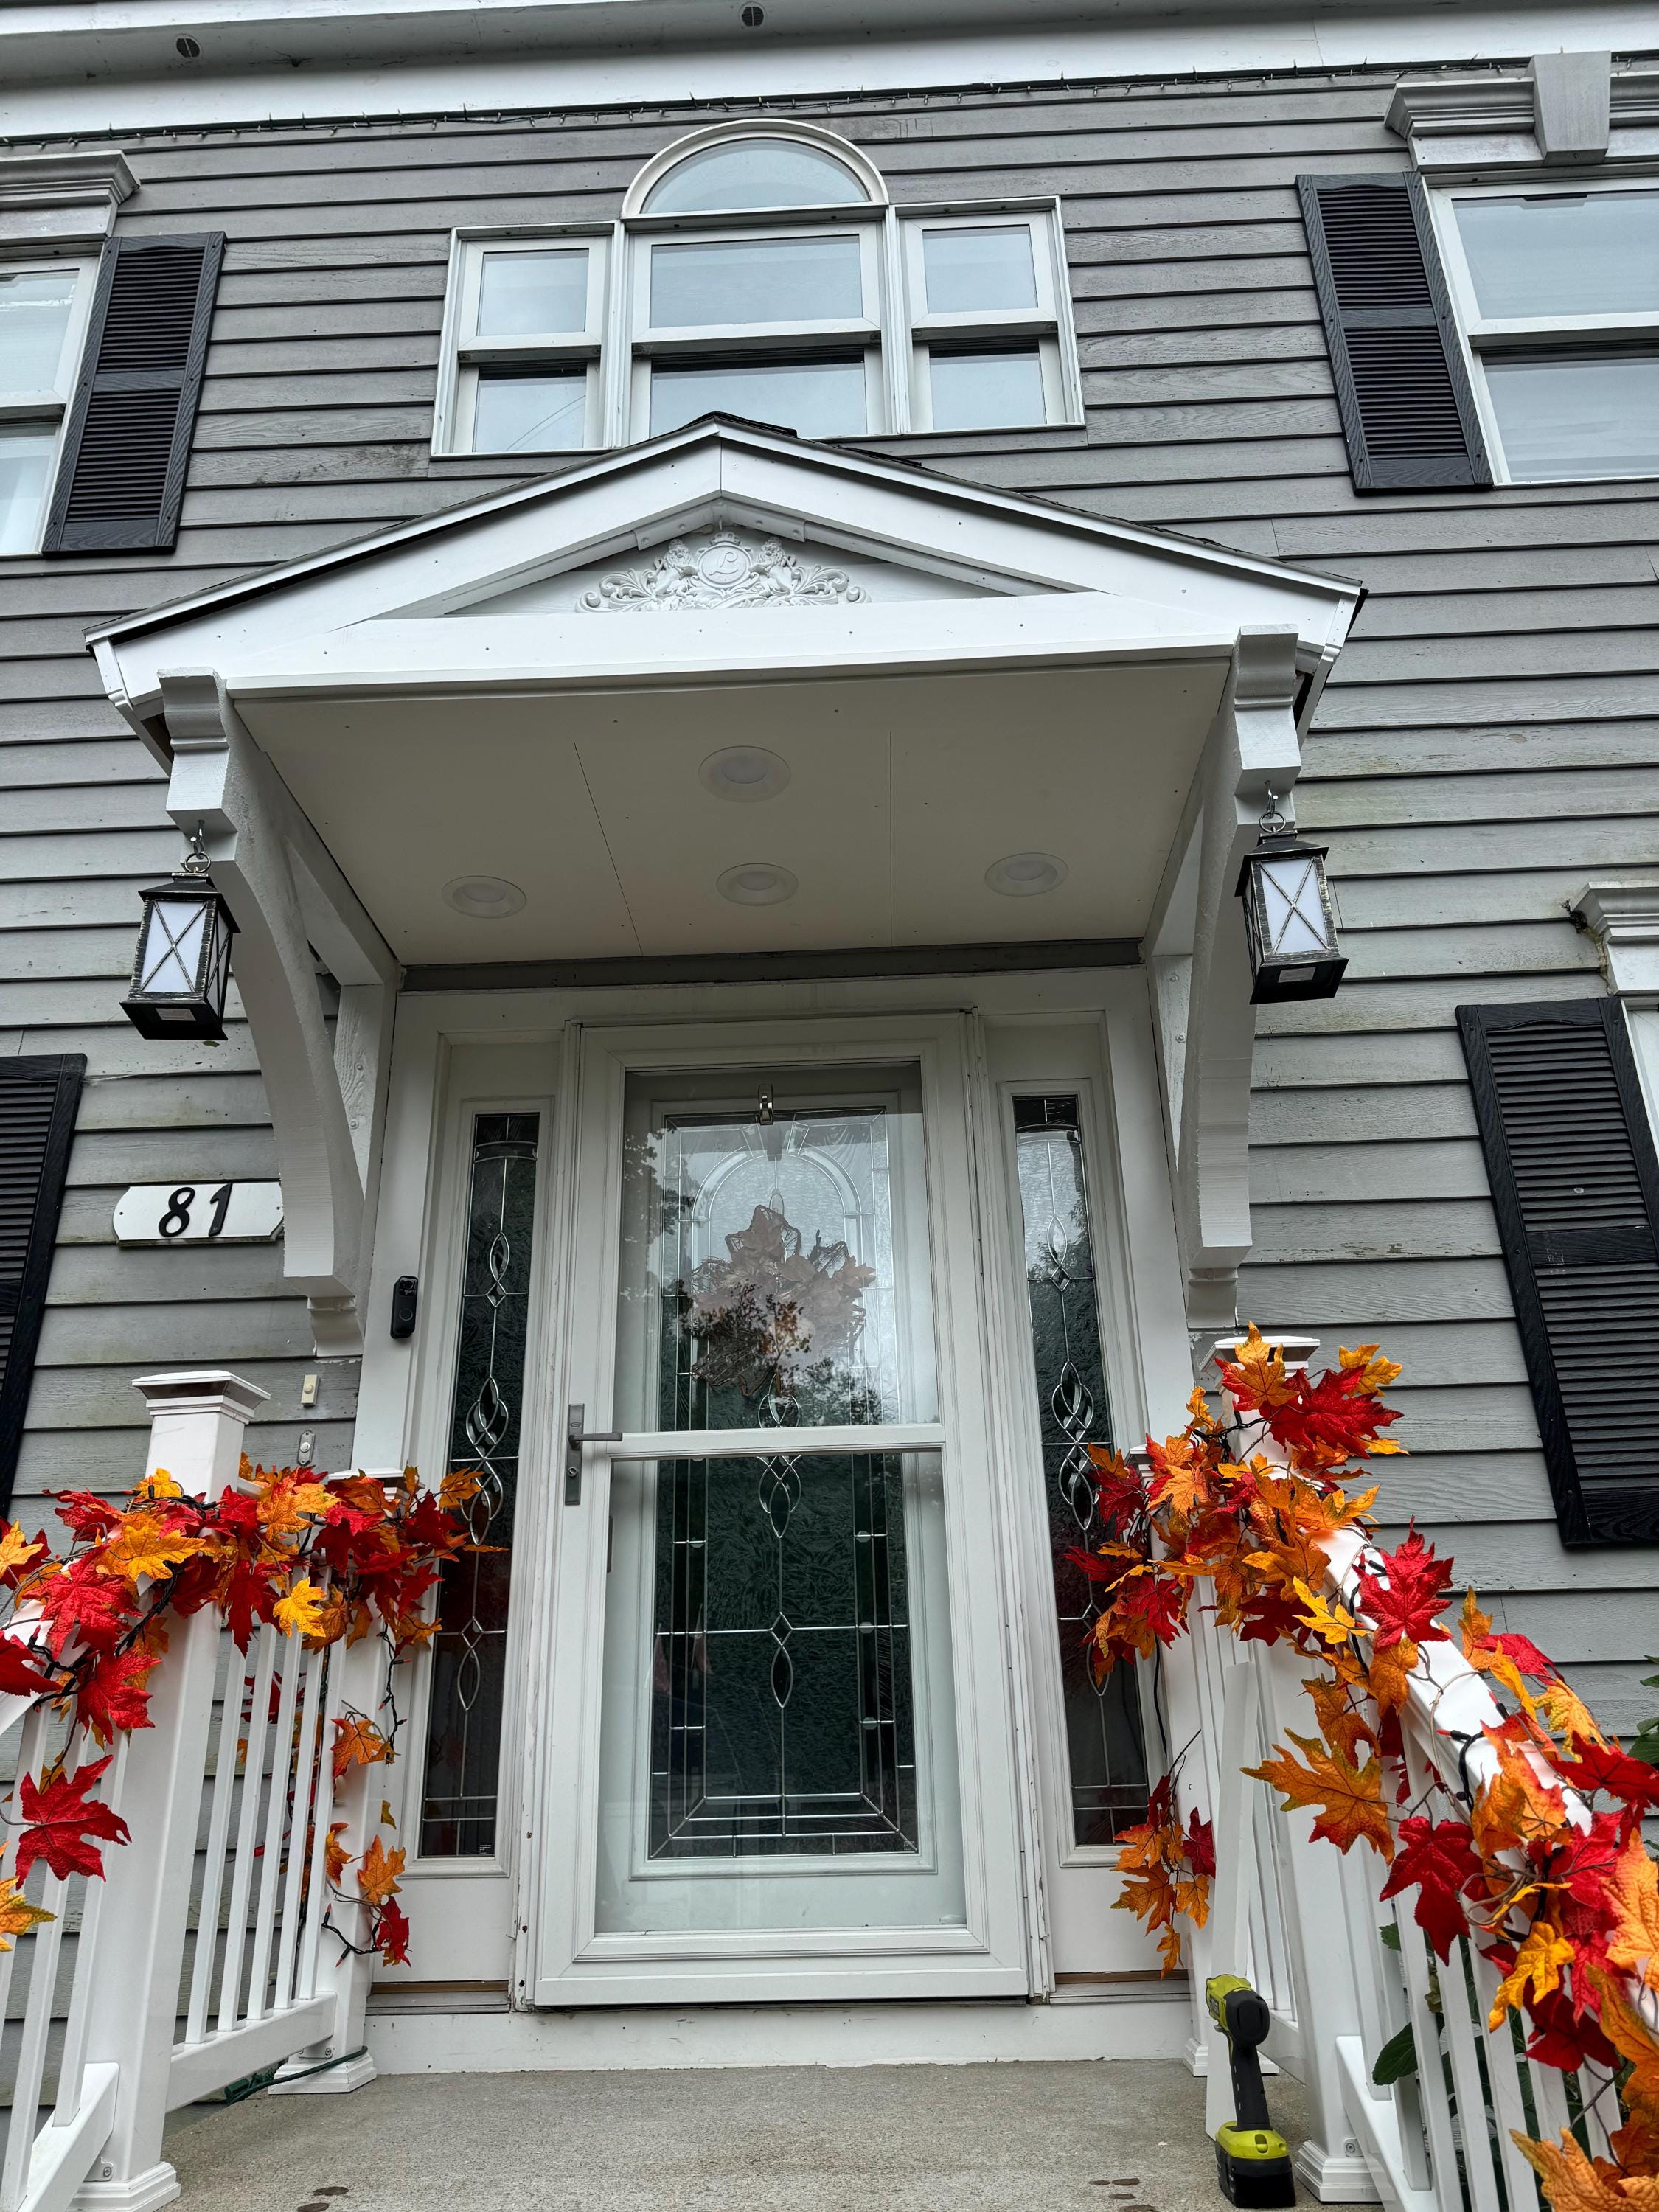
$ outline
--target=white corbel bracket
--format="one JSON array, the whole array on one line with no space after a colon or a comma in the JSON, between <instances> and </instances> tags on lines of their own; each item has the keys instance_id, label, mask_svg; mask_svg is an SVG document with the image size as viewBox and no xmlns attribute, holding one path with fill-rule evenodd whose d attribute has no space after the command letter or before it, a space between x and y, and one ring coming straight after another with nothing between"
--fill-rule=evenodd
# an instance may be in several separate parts
<instances>
[{"instance_id":1,"label":"white corbel bracket","mask_svg":"<svg viewBox=\"0 0 1659 2212\"><path fill-rule=\"evenodd\" d=\"M1297 633L1291 628L1261 628L1239 631L1231 677L1206 744L1200 774L1202 795L1192 958L1176 1173L1177 1231L1185 1274L1188 1327L1207 1336L1235 1322L1238 1268L1249 1251L1249 1127L1255 1018L1243 909L1235 890L1244 855L1253 848L1270 790L1282 803L1300 774L1301 755L1296 724Z\"/></svg>"},{"instance_id":2,"label":"white corbel bracket","mask_svg":"<svg viewBox=\"0 0 1659 2212\"><path fill-rule=\"evenodd\" d=\"M319 1352L343 1357L362 1349L356 1289L364 1277L364 1223L369 1127L391 1006L400 977L398 965L315 832L237 715L215 671L163 672L159 687L173 754L167 806L185 834L203 824L214 877L237 925L232 963L264 1083L284 1201L284 1279L306 1293ZM340 1022L358 1112L349 1113L319 999L313 945L342 985L343 1008L351 1000L355 1018Z\"/></svg>"}]
</instances>

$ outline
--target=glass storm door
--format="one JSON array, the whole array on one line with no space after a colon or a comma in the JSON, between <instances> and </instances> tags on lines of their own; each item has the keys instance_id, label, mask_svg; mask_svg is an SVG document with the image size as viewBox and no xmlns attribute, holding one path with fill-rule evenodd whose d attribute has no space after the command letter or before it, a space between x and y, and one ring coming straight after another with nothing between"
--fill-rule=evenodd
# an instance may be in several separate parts
<instances>
[{"instance_id":1,"label":"glass storm door","mask_svg":"<svg viewBox=\"0 0 1659 2212\"><path fill-rule=\"evenodd\" d=\"M560 1518L541 2001L1006 1991L1024 1987L1008 1726L988 1513L965 1117L937 1035L832 1060L769 1030L670 1053L587 1041L580 1119L569 1395L602 1438L583 1449Z\"/></svg>"}]
</instances>

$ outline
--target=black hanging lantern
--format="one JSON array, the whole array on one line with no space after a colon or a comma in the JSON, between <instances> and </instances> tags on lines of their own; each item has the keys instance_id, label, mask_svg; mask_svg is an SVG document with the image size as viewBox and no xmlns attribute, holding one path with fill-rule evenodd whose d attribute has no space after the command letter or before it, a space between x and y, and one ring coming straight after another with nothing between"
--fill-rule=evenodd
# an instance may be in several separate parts
<instances>
[{"instance_id":1,"label":"black hanging lantern","mask_svg":"<svg viewBox=\"0 0 1659 2212\"><path fill-rule=\"evenodd\" d=\"M121 1006L140 1034L150 1038L191 1036L217 1042L224 1037L223 1015L229 972L230 939L236 927L226 902L212 884L202 827L197 824L189 850L173 877L140 892L144 908L130 993Z\"/></svg>"},{"instance_id":2,"label":"black hanging lantern","mask_svg":"<svg viewBox=\"0 0 1659 2212\"><path fill-rule=\"evenodd\" d=\"M1243 902L1253 984L1251 1004L1334 997L1348 963L1340 952L1322 864L1325 848L1305 842L1289 827L1270 789L1267 809L1261 818L1256 848L1245 858L1236 890Z\"/></svg>"}]
</instances>

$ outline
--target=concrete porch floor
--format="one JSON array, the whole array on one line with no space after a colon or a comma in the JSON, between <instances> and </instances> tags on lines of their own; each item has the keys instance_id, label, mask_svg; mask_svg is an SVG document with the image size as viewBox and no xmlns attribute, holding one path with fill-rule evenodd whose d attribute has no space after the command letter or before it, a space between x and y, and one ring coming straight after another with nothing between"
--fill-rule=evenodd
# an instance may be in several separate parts
<instances>
[{"instance_id":1,"label":"concrete porch floor","mask_svg":"<svg viewBox=\"0 0 1659 2212\"><path fill-rule=\"evenodd\" d=\"M195 2107L174 2116L166 2148L180 2176L184 2212L1210 2212L1222 2204L1204 2123L1204 2085L1176 2061L620 2072L393 2075L343 2096L255 2098L232 2108ZM1300 2138L1298 2086L1282 2075L1268 2084L1274 2120L1293 2147Z\"/></svg>"}]
</instances>

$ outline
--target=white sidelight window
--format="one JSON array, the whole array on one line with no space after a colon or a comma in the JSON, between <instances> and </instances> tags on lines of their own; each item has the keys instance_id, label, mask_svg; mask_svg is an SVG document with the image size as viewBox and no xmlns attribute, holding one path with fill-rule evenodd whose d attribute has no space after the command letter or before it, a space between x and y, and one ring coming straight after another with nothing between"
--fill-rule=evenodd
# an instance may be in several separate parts
<instances>
[{"instance_id":1,"label":"white sidelight window","mask_svg":"<svg viewBox=\"0 0 1659 2212\"><path fill-rule=\"evenodd\" d=\"M636 442L717 410L767 422L813 439L1022 428L1083 422L1059 204L1050 200L894 209L879 172L850 145L813 125L757 123L702 130L655 156L634 180L616 226L455 234L434 443L438 454L562 451Z\"/></svg>"},{"instance_id":2,"label":"white sidelight window","mask_svg":"<svg viewBox=\"0 0 1659 2212\"><path fill-rule=\"evenodd\" d=\"M1613 185L1560 184L1454 188L1437 193L1436 213L1447 272L1471 362L1476 394L1500 480L1526 482L1659 476L1659 182L1632 179Z\"/></svg>"},{"instance_id":3,"label":"white sidelight window","mask_svg":"<svg viewBox=\"0 0 1659 2212\"><path fill-rule=\"evenodd\" d=\"M65 416L78 373L94 265L70 259L0 264L0 555L32 554L39 550Z\"/></svg>"}]
</instances>

